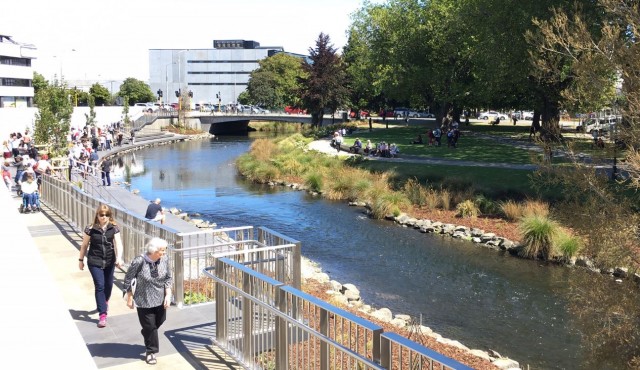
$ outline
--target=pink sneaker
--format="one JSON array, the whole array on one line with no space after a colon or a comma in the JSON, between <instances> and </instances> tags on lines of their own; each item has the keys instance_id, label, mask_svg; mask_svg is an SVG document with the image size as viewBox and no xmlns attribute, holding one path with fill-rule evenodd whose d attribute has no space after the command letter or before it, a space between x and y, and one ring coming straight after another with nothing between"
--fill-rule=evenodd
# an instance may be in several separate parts
<instances>
[{"instance_id":1,"label":"pink sneaker","mask_svg":"<svg viewBox=\"0 0 640 370\"><path fill-rule=\"evenodd\" d=\"M105 314L101 314L99 317L99 321L97 326L100 328L102 328L106 327L107 323L107 315Z\"/></svg>"}]
</instances>

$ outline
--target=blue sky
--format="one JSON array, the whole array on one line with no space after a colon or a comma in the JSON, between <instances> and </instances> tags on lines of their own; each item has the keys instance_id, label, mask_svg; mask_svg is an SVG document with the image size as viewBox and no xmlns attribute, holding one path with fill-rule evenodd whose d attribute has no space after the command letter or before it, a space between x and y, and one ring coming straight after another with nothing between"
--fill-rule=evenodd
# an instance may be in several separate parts
<instances>
[{"instance_id":1,"label":"blue sky","mask_svg":"<svg viewBox=\"0 0 640 370\"><path fill-rule=\"evenodd\" d=\"M104 1L70 0L22 0L3 6L0 15L0 34L11 35L16 41L34 44L38 49L38 58L33 64L35 70L49 79L62 69L66 79L120 80L129 77L148 80L148 49L212 48L213 39L241 39L258 41L263 46L282 46L287 52L304 53L313 46L320 32L328 33L335 47L341 49L346 43L345 32L350 23L350 15L362 6L362 0L238 0L230 1L196 0L120 0Z\"/></svg>"}]
</instances>

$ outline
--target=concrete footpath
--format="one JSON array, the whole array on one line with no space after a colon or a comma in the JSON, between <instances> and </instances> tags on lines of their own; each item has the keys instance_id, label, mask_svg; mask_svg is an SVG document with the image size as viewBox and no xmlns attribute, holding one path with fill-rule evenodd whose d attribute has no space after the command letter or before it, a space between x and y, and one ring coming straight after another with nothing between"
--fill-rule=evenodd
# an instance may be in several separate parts
<instances>
[{"instance_id":1,"label":"concrete footpath","mask_svg":"<svg viewBox=\"0 0 640 370\"><path fill-rule=\"evenodd\" d=\"M78 267L78 253L82 237L78 231L44 205L41 213L21 214L17 211L22 198L2 187L0 191L0 204L2 208L0 234L6 251L0 261L0 273L3 296L0 323L2 330L0 345L3 349L3 362L17 366L50 366L68 369L128 369L149 368L144 359L144 346L136 311L128 308L122 298L121 288L124 272L116 269L116 282L110 302L107 328L97 328L98 316L96 309L91 276L87 269L81 271ZM218 348L211 345L209 338L215 336L215 307L212 303L180 309L170 306L167 319L160 332L161 344L156 369L233 369L241 367ZM116 196L123 197L130 210L146 210L147 201L122 188L112 187ZM170 223L184 221L169 217L165 225L171 227Z\"/></svg>"}]
</instances>

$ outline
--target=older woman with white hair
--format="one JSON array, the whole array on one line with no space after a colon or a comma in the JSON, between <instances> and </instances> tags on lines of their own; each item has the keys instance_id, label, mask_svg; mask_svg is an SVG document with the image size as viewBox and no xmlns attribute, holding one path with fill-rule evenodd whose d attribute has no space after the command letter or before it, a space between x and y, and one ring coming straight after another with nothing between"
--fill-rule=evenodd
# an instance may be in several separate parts
<instances>
[{"instance_id":1,"label":"older woman with white hair","mask_svg":"<svg viewBox=\"0 0 640 370\"><path fill-rule=\"evenodd\" d=\"M125 276L124 286L128 308L132 309L136 306L146 351L145 360L148 364L156 364L157 360L155 354L159 352L159 339L158 330L166 318L166 310L169 306L171 301L172 273L166 253L168 243L164 240L159 238L153 238L146 245L146 253L134 258ZM132 289L132 282L135 278L135 293Z\"/></svg>"}]
</instances>

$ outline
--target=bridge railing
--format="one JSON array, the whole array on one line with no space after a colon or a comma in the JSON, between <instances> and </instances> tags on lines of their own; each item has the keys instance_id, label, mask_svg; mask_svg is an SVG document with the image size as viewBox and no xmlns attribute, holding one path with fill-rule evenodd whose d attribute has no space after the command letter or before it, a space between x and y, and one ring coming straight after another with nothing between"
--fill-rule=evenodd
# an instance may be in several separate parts
<instances>
[{"instance_id":1,"label":"bridge railing","mask_svg":"<svg viewBox=\"0 0 640 370\"><path fill-rule=\"evenodd\" d=\"M470 369L470 368L395 333L384 333L383 328L375 324L292 287L274 278L251 269L257 261L243 263L222 257L215 260L215 265L205 269L204 273L216 283L216 336L212 340L248 369L369 369Z\"/></svg>"}]
</instances>

